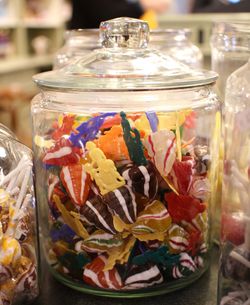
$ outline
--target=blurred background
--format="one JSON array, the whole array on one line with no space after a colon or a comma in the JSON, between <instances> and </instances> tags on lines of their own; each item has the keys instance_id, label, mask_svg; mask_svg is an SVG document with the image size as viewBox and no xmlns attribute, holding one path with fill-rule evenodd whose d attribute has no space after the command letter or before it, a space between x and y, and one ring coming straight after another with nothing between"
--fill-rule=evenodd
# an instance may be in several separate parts
<instances>
[{"instance_id":1,"label":"blurred background","mask_svg":"<svg viewBox=\"0 0 250 305\"><path fill-rule=\"evenodd\" d=\"M122 16L141 18L148 21L152 28L191 28L191 34L190 39L192 43L200 48L204 58L204 67L210 68L210 37L213 22L220 19L231 18L235 20L248 19L250 10L250 0L116 0L27 0L0 0L0 122L11 128L22 142L31 145L30 109L30 102L37 90L32 81L32 75L43 71L50 70L54 61L54 54L64 45L65 29L90 28L98 27L100 21Z\"/></svg>"}]
</instances>

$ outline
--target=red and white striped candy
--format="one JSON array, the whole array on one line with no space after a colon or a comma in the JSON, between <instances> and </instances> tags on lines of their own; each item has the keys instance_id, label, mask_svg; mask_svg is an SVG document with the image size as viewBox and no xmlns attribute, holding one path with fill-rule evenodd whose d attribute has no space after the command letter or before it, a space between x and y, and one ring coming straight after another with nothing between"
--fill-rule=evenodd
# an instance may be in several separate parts
<instances>
[{"instance_id":1,"label":"red and white striped candy","mask_svg":"<svg viewBox=\"0 0 250 305\"><path fill-rule=\"evenodd\" d=\"M56 142L55 146L46 151L45 155L42 162L48 165L65 166L70 164L74 164L78 162L82 153L81 154L81 149L72 146L71 142L68 139L62 138L60 140Z\"/></svg>"},{"instance_id":2,"label":"red and white striped candy","mask_svg":"<svg viewBox=\"0 0 250 305\"><path fill-rule=\"evenodd\" d=\"M82 206L86 201L89 193L91 180L90 176L85 171L84 166L80 164L75 164L77 165L73 165L65 166L63 167L60 175L63 185L66 189L68 194L72 200L76 205Z\"/></svg>"},{"instance_id":3,"label":"red and white striped candy","mask_svg":"<svg viewBox=\"0 0 250 305\"><path fill-rule=\"evenodd\" d=\"M175 135L172 131L164 130L160 130L149 135L145 141L144 144L147 149L149 156L152 158L153 162L158 170L163 176L167 176L171 170L176 158L176 146Z\"/></svg>"},{"instance_id":4,"label":"red and white striped candy","mask_svg":"<svg viewBox=\"0 0 250 305\"><path fill-rule=\"evenodd\" d=\"M106 259L104 255L101 255L96 258L90 263L85 266L83 274L83 278L84 282L92 286L99 287L99 288L108 289L119 290L123 287L122 283L121 278L115 267L111 270L107 271L103 271L104 268L106 264Z\"/></svg>"}]
</instances>

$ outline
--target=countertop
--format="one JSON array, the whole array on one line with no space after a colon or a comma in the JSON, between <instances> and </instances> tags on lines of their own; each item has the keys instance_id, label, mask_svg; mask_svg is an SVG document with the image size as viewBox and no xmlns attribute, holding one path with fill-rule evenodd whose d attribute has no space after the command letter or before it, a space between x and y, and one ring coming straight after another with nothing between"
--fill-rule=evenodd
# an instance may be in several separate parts
<instances>
[{"instance_id":1,"label":"countertop","mask_svg":"<svg viewBox=\"0 0 250 305\"><path fill-rule=\"evenodd\" d=\"M42 280L42 289L40 297L35 302L33 305L157 305L216 305L217 283L218 259L218 249L215 247L212 252L212 261L211 268L196 282L184 289L173 293L155 297L138 299L115 299L99 297L89 295L80 293L64 286L58 282L52 277L44 264L41 266L44 274Z\"/></svg>"}]
</instances>

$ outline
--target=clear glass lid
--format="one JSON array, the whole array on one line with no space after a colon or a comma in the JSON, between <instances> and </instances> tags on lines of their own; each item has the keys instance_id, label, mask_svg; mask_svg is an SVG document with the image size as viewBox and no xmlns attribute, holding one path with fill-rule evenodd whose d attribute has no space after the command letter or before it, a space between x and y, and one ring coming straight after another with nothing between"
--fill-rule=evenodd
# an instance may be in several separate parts
<instances>
[{"instance_id":1,"label":"clear glass lid","mask_svg":"<svg viewBox=\"0 0 250 305\"><path fill-rule=\"evenodd\" d=\"M167 89L198 86L209 84L214 82L217 78L217 73L209 71L196 71L168 56L162 54L158 51L148 48L149 36L149 28L147 23L136 19L126 18L118 18L111 20L102 22L100 26L100 35L102 48L98 49L87 55L69 62L70 63L61 69L40 74L34 76L35 81L39 86L63 90L97 91L124 90L146 90Z\"/></svg>"}]
</instances>

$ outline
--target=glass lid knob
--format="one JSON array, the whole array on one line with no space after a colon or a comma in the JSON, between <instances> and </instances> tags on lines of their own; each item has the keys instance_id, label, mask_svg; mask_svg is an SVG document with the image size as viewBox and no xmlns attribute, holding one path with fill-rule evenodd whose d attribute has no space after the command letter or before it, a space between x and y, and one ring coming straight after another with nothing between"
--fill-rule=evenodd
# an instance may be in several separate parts
<instances>
[{"instance_id":1,"label":"glass lid knob","mask_svg":"<svg viewBox=\"0 0 250 305\"><path fill-rule=\"evenodd\" d=\"M110 48L129 48L133 49L140 48L146 48L148 44L149 40L149 28L148 23L137 19L129 18L118 18L106 21L105 21L100 24L100 36L103 47Z\"/></svg>"}]
</instances>

